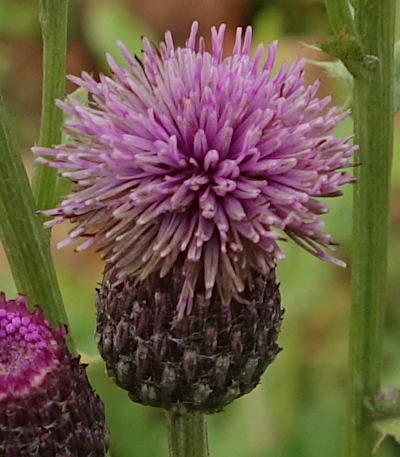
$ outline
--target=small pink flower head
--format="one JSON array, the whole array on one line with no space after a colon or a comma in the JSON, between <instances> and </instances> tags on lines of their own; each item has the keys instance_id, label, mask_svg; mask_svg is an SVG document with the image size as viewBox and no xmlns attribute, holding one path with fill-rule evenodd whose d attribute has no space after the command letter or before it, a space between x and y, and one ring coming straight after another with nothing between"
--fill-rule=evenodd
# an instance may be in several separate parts
<instances>
[{"instance_id":1,"label":"small pink flower head","mask_svg":"<svg viewBox=\"0 0 400 457\"><path fill-rule=\"evenodd\" d=\"M212 51L206 51L203 37L197 38L198 25L195 21L185 46L176 48L169 31L157 50L144 38L142 60L135 59L121 43L120 48L127 62L126 68L121 68L107 55L112 77L101 75L99 83L86 73L70 79L89 91L91 103L87 107L72 98L58 104L70 117L64 128L73 141L50 149L36 147L35 152L41 154L40 161L59 169L61 174L75 183L72 191L59 206L43 213L53 218L49 226L69 218L76 226L62 246L81 236L87 238L77 251L97 243L108 265L118 270L118 280L131 279L143 280L156 271L163 278L175 263L180 264L185 281L178 305L179 315L189 312L196 288L201 288L209 298L216 287L225 305L242 293L252 268L266 275L284 255L276 244L282 231L308 251L324 260L341 264L324 251L334 245L329 235L319 230L323 224L319 217L328 208L317 198L340 195L340 186L353 180L343 169L350 166L349 160L355 148L349 144L349 138L339 139L332 135L332 130L348 113L338 113L337 108L325 109L331 98L317 99L318 81L306 87L303 82L304 58L273 71L277 44L268 44L266 58L263 45L259 46L251 58L251 26L244 32L238 27L232 55L223 58L224 25L211 29Z\"/></svg>"},{"instance_id":2,"label":"small pink flower head","mask_svg":"<svg viewBox=\"0 0 400 457\"><path fill-rule=\"evenodd\" d=\"M8 397L17 398L29 395L34 387L40 386L48 374L57 367L65 356L66 349L64 341L65 333L65 327L53 330L44 318L38 307L32 314L27 310L25 296L21 295L16 299L7 301L3 293L0 293L0 402Z\"/></svg>"},{"instance_id":3,"label":"small pink flower head","mask_svg":"<svg viewBox=\"0 0 400 457\"><path fill-rule=\"evenodd\" d=\"M105 427L104 408L100 398L93 392L86 375L85 366L79 363L79 358L72 357L65 343L66 329L63 325L54 330L46 320L38 307L31 313L27 308L25 296L20 295L14 300L6 300L5 295L0 291L0 455L10 457L62 457L66 456L83 457L104 457L108 446L108 434Z\"/></svg>"}]
</instances>

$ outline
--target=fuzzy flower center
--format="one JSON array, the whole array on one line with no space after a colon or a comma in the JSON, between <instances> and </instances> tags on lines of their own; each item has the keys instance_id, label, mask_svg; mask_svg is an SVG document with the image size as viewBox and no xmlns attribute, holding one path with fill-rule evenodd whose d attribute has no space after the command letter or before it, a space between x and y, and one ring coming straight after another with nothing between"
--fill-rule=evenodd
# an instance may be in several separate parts
<instances>
[{"instance_id":1,"label":"fuzzy flower center","mask_svg":"<svg viewBox=\"0 0 400 457\"><path fill-rule=\"evenodd\" d=\"M6 302L0 296L0 400L10 395L15 397L24 395L29 392L32 387L37 387L51 370L56 362L56 350L58 345L53 337L50 329L41 316L27 311L23 296L14 301Z\"/></svg>"}]
</instances>

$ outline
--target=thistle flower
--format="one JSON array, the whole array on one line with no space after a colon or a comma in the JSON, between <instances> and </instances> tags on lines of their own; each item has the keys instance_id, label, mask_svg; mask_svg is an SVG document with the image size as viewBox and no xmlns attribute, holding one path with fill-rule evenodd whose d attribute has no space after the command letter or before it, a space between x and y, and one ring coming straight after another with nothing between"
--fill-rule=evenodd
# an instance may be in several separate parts
<instances>
[{"instance_id":1,"label":"thistle flower","mask_svg":"<svg viewBox=\"0 0 400 457\"><path fill-rule=\"evenodd\" d=\"M60 245L65 245L80 237L86 238L77 251L95 244L100 248L108 269L114 268L113 280L115 286L126 280L143 281L154 273L165 279L173 266L179 263L184 281L176 304L180 320L191 312L195 291L199 291L209 300L216 289L221 303L225 308L233 298L239 302L253 270L266 276L284 256L277 244L283 233L317 257L338 264L343 264L325 252L334 245L330 236L319 229L323 224L319 217L328 209L318 198L340 195L340 186L354 179L344 171L355 148L349 144L349 138L337 139L331 131L348 113L338 113L337 108L325 109L331 98L317 99L318 81L306 87L303 81L305 59L299 59L273 72L277 43L269 44L266 59L263 45L259 46L251 58L251 28L238 28L232 55L223 57L224 25L211 30L212 50L206 51L203 37L198 39L195 21L185 46L175 48L170 32L156 50L144 37L142 59L134 58L121 42L120 49L127 62L127 68L120 68L109 54L107 58L113 74L110 78L101 74L99 83L86 73L70 79L89 92L91 101L87 107L72 98L58 104L70 117L64 128L73 142L49 148L36 148L34 152L43 155L38 160L60 170L61 175L75 183L72 190L60 205L43 213L52 218L48 226L70 219L77 226Z\"/></svg>"},{"instance_id":2,"label":"thistle flower","mask_svg":"<svg viewBox=\"0 0 400 457\"><path fill-rule=\"evenodd\" d=\"M272 362L280 349L276 342L280 327L283 312L280 306L280 296L273 269L265 279L261 274L254 275L246 290L247 305L233 299L228 307L222 306L217 290L209 300L200 292L195 295L191 314L178 319L176 313L176 305L184 280L175 265L165 279L160 279L156 272L137 285L129 281L114 287L113 269L106 274L96 299L97 315L97 325L96 336L100 352L106 363L108 373L118 385L128 391L131 399L142 404L160 407L180 415L188 411L199 411L205 413L217 412L237 398L251 391L258 383L267 366Z\"/></svg>"},{"instance_id":3,"label":"thistle flower","mask_svg":"<svg viewBox=\"0 0 400 457\"><path fill-rule=\"evenodd\" d=\"M54 331L44 318L38 307L31 314L27 309L25 297L21 295L15 300L6 301L4 294L0 292L0 454L9 457L104 457L107 445L107 434L104 423L104 409L101 401L90 387L85 371L85 366L79 363L79 358L72 358L65 344L65 329L61 327Z\"/></svg>"}]
</instances>

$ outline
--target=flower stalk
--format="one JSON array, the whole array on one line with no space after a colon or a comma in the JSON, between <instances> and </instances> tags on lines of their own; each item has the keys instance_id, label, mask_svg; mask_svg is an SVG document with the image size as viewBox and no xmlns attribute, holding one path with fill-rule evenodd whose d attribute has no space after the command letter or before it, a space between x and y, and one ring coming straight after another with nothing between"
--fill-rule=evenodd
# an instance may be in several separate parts
<instances>
[{"instance_id":1,"label":"flower stalk","mask_svg":"<svg viewBox=\"0 0 400 457\"><path fill-rule=\"evenodd\" d=\"M345 457L370 457L377 437L371 428L371 422L368 411L365 407L365 398L376 394L379 388L382 359L382 348L386 299L388 229L391 163L393 140L393 64L395 1L377 2L373 0L358 0L355 4L355 23L361 37L365 52L369 55L377 57L377 67L368 74L356 77L354 81L354 108L355 142L359 147L355 160L362 165L356 169L357 183L354 194L353 255L351 287L352 299L350 322L349 363L349 387L347 429L347 435Z\"/></svg>"},{"instance_id":2,"label":"flower stalk","mask_svg":"<svg viewBox=\"0 0 400 457\"><path fill-rule=\"evenodd\" d=\"M209 457L206 421L205 414L189 412L182 415L178 415L170 412L166 412L168 427L169 455L171 457Z\"/></svg>"},{"instance_id":3,"label":"flower stalk","mask_svg":"<svg viewBox=\"0 0 400 457\"><path fill-rule=\"evenodd\" d=\"M40 7L39 17L42 31L43 45L43 73L42 96L42 109L39 145L44 146L50 146L61 142L61 133L60 129L63 121L63 113L55 105L55 99L65 99L65 83L67 36L68 0L40 0ZM37 162L34 167L33 182L33 190L37 207L42 209L51 207L58 202L57 181L57 171Z\"/></svg>"}]
</instances>

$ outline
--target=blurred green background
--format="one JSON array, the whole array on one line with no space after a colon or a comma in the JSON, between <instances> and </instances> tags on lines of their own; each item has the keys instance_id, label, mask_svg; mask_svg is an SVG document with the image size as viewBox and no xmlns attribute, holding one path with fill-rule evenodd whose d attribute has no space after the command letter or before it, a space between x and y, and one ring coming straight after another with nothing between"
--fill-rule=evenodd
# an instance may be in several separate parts
<instances>
[{"instance_id":1,"label":"blurred green background","mask_svg":"<svg viewBox=\"0 0 400 457\"><path fill-rule=\"evenodd\" d=\"M349 185L343 198L330 201L331 211L325 218L326 228L340 244L338 256L348 262L349 268L343 269L322 263L289 244L284 247L288 258L279 268L282 296L286 311L280 342L283 350L264 376L261 385L253 392L230 405L225 411L209 418L209 438L212 456L222 457L338 457L341 453L344 429L349 293L349 278L351 263L351 225L352 189ZM202 34L208 35L209 26L223 22L228 24L227 49L232 45L236 26L250 23L254 26L255 43L279 39L279 60L289 60L300 53L311 60L326 60L327 56L311 50L304 43L317 44L330 34L322 1L312 0L72 0L71 4L68 55L68 73L77 74L84 70L94 73L106 71L104 54L106 50L116 54L115 40L122 39L133 52L139 52L141 35L146 34L157 42L166 28L172 30L177 43L183 43L193 19L200 20ZM95 253L74 254L70 248L54 252L57 269L71 324L71 330L85 361L89 362L88 372L94 386L105 402L113 457L167 456L167 448L162 411L132 403L124 392L113 385L106 376L93 339L94 327L94 289L101 278L102 265ZM29 148L37 141L40 111L41 77L41 42L37 14L37 2L30 0L0 0L0 88L6 99L13 128L28 170L33 164ZM396 128L390 244L389 287L384 366L384 383L400 386L400 198L400 117L396 121ZM336 104L343 105L349 94L345 85L325 75L321 68L311 63L307 67L307 80L321 79L320 96L332 93ZM11 298L16 292L4 254L0 246L0 288ZM400 456L400 446L388 438L376 454L380 457ZM339 127L338 136L344 136L353 130L350 117ZM54 241L61 239L70 227L66 226L54 230ZM69 92L75 88L68 85Z\"/></svg>"}]
</instances>

